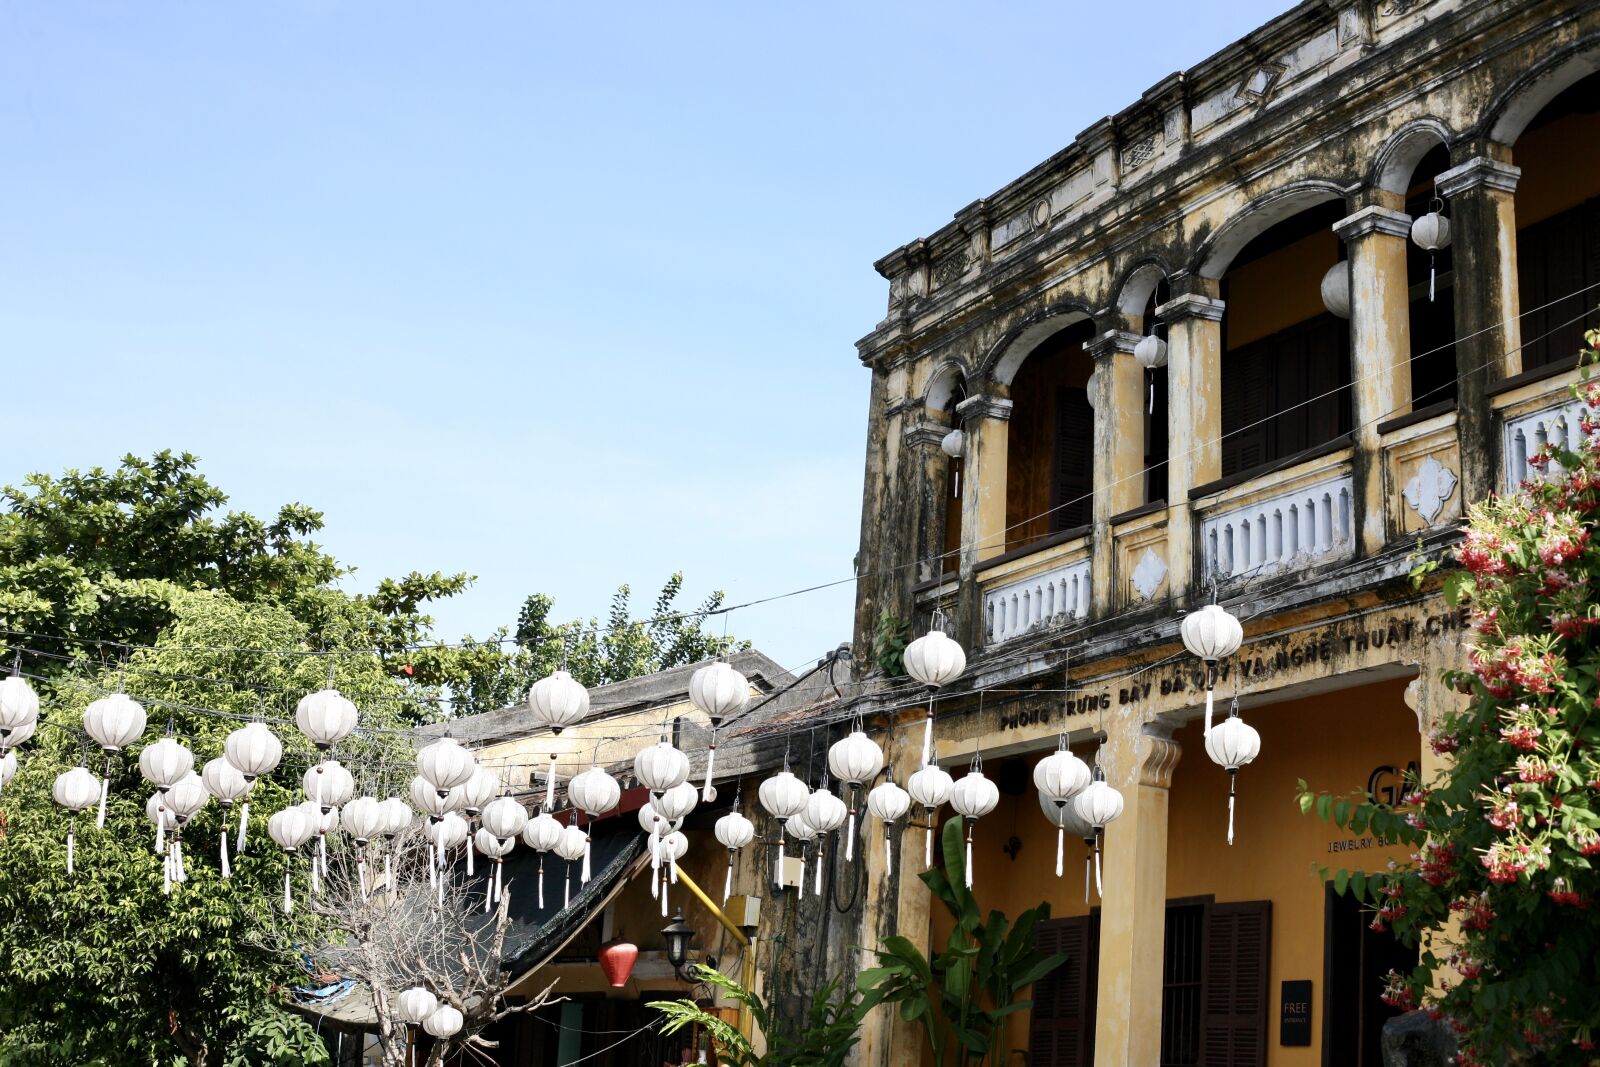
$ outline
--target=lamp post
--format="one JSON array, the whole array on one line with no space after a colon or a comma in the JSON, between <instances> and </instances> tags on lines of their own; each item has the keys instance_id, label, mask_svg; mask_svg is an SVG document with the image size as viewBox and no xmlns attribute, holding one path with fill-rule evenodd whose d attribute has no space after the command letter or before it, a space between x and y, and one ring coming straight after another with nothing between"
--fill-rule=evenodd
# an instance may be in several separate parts
<instances>
[{"instance_id":1,"label":"lamp post","mask_svg":"<svg viewBox=\"0 0 1600 1067\"><path fill-rule=\"evenodd\" d=\"M680 981L686 980L682 970L688 958L689 943L695 935L694 931L684 920L681 908L675 912L672 923L661 931L666 943L667 960L673 966L675 975Z\"/></svg>"}]
</instances>

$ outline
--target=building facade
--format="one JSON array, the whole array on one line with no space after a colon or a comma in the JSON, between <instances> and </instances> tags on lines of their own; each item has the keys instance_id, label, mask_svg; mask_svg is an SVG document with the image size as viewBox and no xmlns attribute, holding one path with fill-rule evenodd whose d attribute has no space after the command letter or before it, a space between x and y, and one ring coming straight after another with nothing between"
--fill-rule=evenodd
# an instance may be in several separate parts
<instances>
[{"instance_id":1,"label":"building facade","mask_svg":"<svg viewBox=\"0 0 1600 1067\"><path fill-rule=\"evenodd\" d=\"M1298 788L1397 799L1436 767L1427 727L1455 698L1438 676L1465 663L1463 619L1433 583L1413 584L1410 569L1454 540L1466 504L1519 483L1541 443L1578 431L1569 385L1600 280L1600 4L1325 0L1302 4L1191 70L1171 75L1022 177L876 264L889 283L888 315L857 346L872 379L855 648L868 713L903 780L917 764L925 692L865 672L882 614L948 629L968 651L967 673L939 695L936 751L954 773L980 754L1002 802L974 831L979 902L1011 913L1048 900L1055 916L1040 938L1072 960L1039 990L1025 1032L1033 1066L1376 1064L1383 973L1416 962L1328 884L1338 869L1373 870L1401 855L1383 841L1300 814ZM1228 843L1228 774L1208 760L1200 736L1203 672L1176 635L1181 613L1216 599L1244 621L1245 645L1218 673L1218 714L1236 699L1264 742L1258 760L1239 774L1235 839ZM1063 735L1123 793L1126 810L1104 833L1101 893L1085 889L1084 846L1070 843L1065 878L1055 876L1055 834L1033 798L1031 768ZM877 854L859 921L861 945L895 931L940 947L948 929L918 879L923 857L911 847L887 870ZM869 1019L860 1062L880 1066L918 1059L921 1032L885 1013ZM1412 222L1433 210L1449 220L1451 243L1428 250L1412 238ZM1134 352L1147 334L1165 342L1166 365L1147 371Z\"/></svg>"}]
</instances>

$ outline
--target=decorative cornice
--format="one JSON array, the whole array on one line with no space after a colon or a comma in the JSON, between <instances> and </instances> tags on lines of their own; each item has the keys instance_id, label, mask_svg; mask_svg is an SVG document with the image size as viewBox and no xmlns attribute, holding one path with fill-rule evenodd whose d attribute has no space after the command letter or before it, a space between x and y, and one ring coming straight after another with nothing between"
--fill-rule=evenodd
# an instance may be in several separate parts
<instances>
[{"instance_id":1,"label":"decorative cornice","mask_svg":"<svg viewBox=\"0 0 1600 1067\"><path fill-rule=\"evenodd\" d=\"M1522 172L1520 167L1481 156L1469 160L1438 175L1435 180L1435 187L1440 195L1447 198L1482 185L1494 190L1514 193Z\"/></svg>"},{"instance_id":2,"label":"decorative cornice","mask_svg":"<svg viewBox=\"0 0 1600 1067\"><path fill-rule=\"evenodd\" d=\"M1009 399L980 394L968 398L957 405L956 414L963 422L984 418L990 418L1000 420L1009 420L1014 403Z\"/></svg>"},{"instance_id":3,"label":"decorative cornice","mask_svg":"<svg viewBox=\"0 0 1600 1067\"><path fill-rule=\"evenodd\" d=\"M1142 338L1139 334L1123 330L1109 330L1084 343L1083 348L1096 362L1120 353L1131 354Z\"/></svg>"},{"instance_id":4,"label":"decorative cornice","mask_svg":"<svg viewBox=\"0 0 1600 1067\"><path fill-rule=\"evenodd\" d=\"M1182 746L1177 741L1153 731L1147 725L1143 737L1145 753L1139 769L1139 785L1167 789L1171 788L1174 772L1182 757Z\"/></svg>"},{"instance_id":5,"label":"decorative cornice","mask_svg":"<svg viewBox=\"0 0 1600 1067\"><path fill-rule=\"evenodd\" d=\"M1333 224L1332 229L1342 240L1349 242L1373 234L1403 237L1409 236L1412 218L1403 212L1372 204L1361 209Z\"/></svg>"},{"instance_id":6,"label":"decorative cornice","mask_svg":"<svg viewBox=\"0 0 1600 1067\"><path fill-rule=\"evenodd\" d=\"M950 427L935 423L925 422L917 422L906 427L903 432L904 440L909 447L918 448L937 448L945 437L951 432Z\"/></svg>"},{"instance_id":7,"label":"decorative cornice","mask_svg":"<svg viewBox=\"0 0 1600 1067\"><path fill-rule=\"evenodd\" d=\"M1220 322L1226 306L1225 301L1196 294L1183 294L1155 308L1155 318L1170 324L1180 322L1189 318L1199 318L1207 321Z\"/></svg>"}]
</instances>

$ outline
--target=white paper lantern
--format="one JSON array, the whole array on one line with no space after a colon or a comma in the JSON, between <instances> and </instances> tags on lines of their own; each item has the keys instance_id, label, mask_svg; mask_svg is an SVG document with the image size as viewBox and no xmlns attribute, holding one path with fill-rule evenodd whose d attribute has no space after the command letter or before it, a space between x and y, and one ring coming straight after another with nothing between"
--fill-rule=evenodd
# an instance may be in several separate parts
<instances>
[{"instance_id":1,"label":"white paper lantern","mask_svg":"<svg viewBox=\"0 0 1600 1067\"><path fill-rule=\"evenodd\" d=\"M676 824L685 818L694 810L699 798L699 793L690 783L682 782L654 798L650 803L653 813L661 819Z\"/></svg>"},{"instance_id":2,"label":"white paper lantern","mask_svg":"<svg viewBox=\"0 0 1600 1067\"><path fill-rule=\"evenodd\" d=\"M806 821L820 833L830 833L844 825L848 812L846 804L826 788L818 788L809 797L805 811Z\"/></svg>"},{"instance_id":3,"label":"white paper lantern","mask_svg":"<svg viewBox=\"0 0 1600 1067\"><path fill-rule=\"evenodd\" d=\"M574 806L591 816L599 816L612 810L618 805L621 795L620 785L614 777L600 767L593 767L571 778L568 788L568 796Z\"/></svg>"},{"instance_id":4,"label":"white paper lantern","mask_svg":"<svg viewBox=\"0 0 1600 1067\"><path fill-rule=\"evenodd\" d=\"M1448 218L1436 210L1431 210L1413 220L1410 231L1411 240L1420 248L1430 252L1435 252L1447 248L1451 243L1451 225Z\"/></svg>"},{"instance_id":5,"label":"white paper lantern","mask_svg":"<svg viewBox=\"0 0 1600 1067\"><path fill-rule=\"evenodd\" d=\"M346 805L354 795L355 785L352 774L336 760L326 760L307 769L302 780L304 790L308 798L325 810Z\"/></svg>"},{"instance_id":6,"label":"white paper lantern","mask_svg":"<svg viewBox=\"0 0 1600 1067\"><path fill-rule=\"evenodd\" d=\"M564 826L554 850L562 859L570 863L580 861L587 846L587 835L576 824Z\"/></svg>"},{"instance_id":7,"label":"white paper lantern","mask_svg":"<svg viewBox=\"0 0 1600 1067\"><path fill-rule=\"evenodd\" d=\"M56 804L71 812L76 813L96 803L99 795L99 781L87 768L79 766L62 773L55 778L52 789L52 796Z\"/></svg>"},{"instance_id":8,"label":"white paper lantern","mask_svg":"<svg viewBox=\"0 0 1600 1067\"><path fill-rule=\"evenodd\" d=\"M688 839L681 831L674 831L662 839L661 846L664 857L674 864L686 854L688 849Z\"/></svg>"},{"instance_id":9,"label":"white paper lantern","mask_svg":"<svg viewBox=\"0 0 1600 1067\"><path fill-rule=\"evenodd\" d=\"M576 724L586 716L590 707L589 692L565 670L560 670L536 682L529 691L528 702L533 726L550 729L557 737L566 728Z\"/></svg>"},{"instance_id":10,"label":"white paper lantern","mask_svg":"<svg viewBox=\"0 0 1600 1067\"><path fill-rule=\"evenodd\" d=\"M453 812L448 812L437 819L429 822L425 829L425 833L433 844L442 864L443 854L463 844L467 839L469 832L467 821L460 815Z\"/></svg>"},{"instance_id":11,"label":"white paper lantern","mask_svg":"<svg viewBox=\"0 0 1600 1067\"><path fill-rule=\"evenodd\" d=\"M513 850L516 840L514 835L508 838L501 838L485 827L480 827L474 836L474 843L479 853L492 860L502 859Z\"/></svg>"},{"instance_id":12,"label":"white paper lantern","mask_svg":"<svg viewBox=\"0 0 1600 1067\"><path fill-rule=\"evenodd\" d=\"M40 705L37 694L25 679L15 674L0 681L0 748L10 747L19 742L10 740L11 733L25 727L31 728L38 718Z\"/></svg>"},{"instance_id":13,"label":"white paper lantern","mask_svg":"<svg viewBox=\"0 0 1600 1067\"><path fill-rule=\"evenodd\" d=\"M528 820L521 834L524 843L536 851L543 853L554 851L564 828L550 813L541 811Z\"/></svg>"},{"instance_id":14,"label":"white paper lantern","mask_svg":"<svg viewBox=\"0 0 1600 1067\"><path fill-rule=\"evenodd\" d=\"M1169 358L1167 342L1153 333L1142 337L1135 346L1133 355L1138 364L1148 372L1167 366Z\"/></svg>"},{"instance_id":15,"label":"white paper lantern","mask_svg":"<svg viewBox=\"0 0 1600 1067\"><path fill-rule=\"evenodd\" d=\"M960 645L939 629L935 629L909 643L903 654L902 661L908 674L924 686L941 687L957 679L965 669L966 657Z\"/></svg>"},{"instance_id":16,"label":"white paper lantern","mask_svg":"<svg viewBox=\"0 0 1600 1067\"><path fill-rule=\"evenodd\" d=\"M165 834L174 831L178 826L175 814L166 806L164 795L158 792L151 794L146 803L145 810L148 820L157 827L158 835L164 838ZM160 852L162 847L158 845L156 851Z\"/></svg>"},{"instance_id":17,"label":"white paper lantern","mask_svg":"<svg viewBox=\"0 0 1600 1067\"><path fill-rule=\"evenodd\" d=\"M425 987L417 986L404 991L396 997L397 1012L400 1018L410 1024L421 1024L438 1006L437 997Z\"/></svg>"},{"instance_id":18,"label":"white paper lantern","mask_svg":"<svg viewBox=\"0 0 1600 1067\"><path fill-rule=\"evenodd\" d=\"M501 839L515 838L521 834L529 821L527 812L522 803L512 797L506 796L492 801L484 807L481 817L482 827L487 830L495 837Z\"/></svg>"},{"instance_id":19,"label":"white paper lantern","mask_svg":"<svg viewBox=\"0 0 1600 1067\"><path fill-rule=\"evenodd\" d=\"M201 771L201 777L206 789L226 807L248 794L252 785L239 770L225 757L217 757L206 762Z\"/></svg>"},{"instance_id":20,"label":"white paper lantern","mask_svg":"<svg viewBox=\"0 0 1600 1067\"><path fill-rule=\"evenodd\" d=\"M1034 768L1033 780L1040 794L1063 805L1089 785L1092 779L1092 772L1088 765L1068 749L1063 747L1040 761Z\"/></svg>"},{"instance_id":21,"label":"white paper lantern","mask_svg":"<svg viewBox=\"0 0 1600 1067\"><path fill-rule=\"evenodd\" d=\"M298 805L293 805L273 814L268 821L268 834L285 852L294 852L309 841L317 832L317 823L310 814Z\"/></svg>"},{"instance_id":22,"label":"white paper lantern","mask_svg":"<svg viewBox=\"0 0 1600 1067\"><path fill-rule=\"evenodd\" d=\"M343 829L358 846L364 846L373 838L384 832L387 822L379 800L371 796L360 796L343 805L340 817Z\"/></svg>"},{"instance_id":23,"label":"white paper lantern","mask_svg":"<svg viewBox=\"0 0 1600 1067\"><path fill-rule=\"evenodd\" d=\"M167 806L174 812L181 826L195 815L209 803L211 796L200 775L191 772L172 785L166 795Z\"/></svg>"},{"instance_id":24,"label":"white paper lantern","mask_svg":"<svg viewBox=\"0 0 1600 1067\"><path fill-rule=\"evenodd\" d=\"M86 733L108 754L119 752L142 734L147 726L147 716L143 707L125 694L115 693L90 703L83 716Z\"/></svg>"},{"instance_id":25,"label":"white paper lantern","mask_svg":"<svg viewBox=\"0 0 1600 1067\"><path fill-rule=\"evenodd\" d=\"M656 744L645 748L636 755L634 762L635 777L639 784L656 796L687 781L690 771L690 762L687 756L663 738Z\"/></svg>"},{"instance_id":26,"label":"white paper lantern","mask_svg":"<svg viewBox=\"0 0 1600 1067\"><path fill-rule=\"evenodd\" d=\"M422 1022L423 1029L430 1035L436 1038L445 1039L452 1037L462 1029L464 1018L461 1012L448 1005L441 1005Z\"/></svg>"},{"instance_id":27,"label":"white paper lantern","mask_svg":"<svg viewBox=\"0 0 1600 1067\"><path fill-rule=\"evenodd\" d=\"M1057 876L1064 874L1064 835L1069 834L1083 840L1086 846L1084 891L1086 903L1090 898L1091 876L1091 863L1096 843L1096 833L1093 827L1079 818L1075 804L1070 801L1060 804L1040 792L1038 797L1040 809L1050 823L1058 828Z\"/></svg>"},{"instance_id":28,"label":"white paper lantern","mask_svg":"<svg viewBox=\"0 0 1600 1067\"><path fill-rule=\"evenodd\" d=\"M411 825L414 812L400 797L392 796L383 800L380 805L384 821L383 833L390 838L408 829Z\"/></svg>"},{"instance_id":29,"label":"white paper lantern","mask_svg":"<svg viewBox=\"0 0 1600 1067\"><path fill-rule=\"evenodd\" d=\"M964 432L958 428L950 431L941 438L940 445L941 451L947 456L953 459L961 458L964 451L965 439Z\"/></svg>"},{"instance_id":30,"label":"white paper lantern","mask_svg":"<svg viewBox=\"0 0 1600 1067\"><path fill-rule=\"evenodd\" d=\"M749 684L745 676L725 661L718 660L696 670L690 678L689 695L692 705L710 718L713 727L719 726L723 720L739 713L747 706L749 699Z\"/></svg>"},{"instance_id":31,"label":"white paper lantern","mask_svg":"<svg viewBox=\"0 0 1600 1067\"><path fill-rule=\"evenodd\" d=\"M651 804L647 802L637 809L636 818L641 829L648 834L652 834L656 832L663 820L659 816Z\"/></svg>"},{"instance_id":32,"label":"white paper lantern","mask_svg":"<svg viewBox=\"0 0 1600 1067\"><path fill-rule=\"evenodd\" d=\"M1096 830L1100 830L1120 816L1124 809L1124 800L1120 792L1105 781L1103 774L1097 773L1096 777L1085 790L1076 797L1073 802L1077 816Z\"/></svg>"},{"instance_id":33,"label":"white paper lantern","mask_svg":"<svg viewBox=\"0 0 1600 1067\"><path fill-rule=\"evenodd\" d=\"M746 817L738 811L733 811L717 820L714 826L714 836L728 851L727 873L725 877L724 904L730 899L735 855L738 850L747 846L753 841L755 834L754 824Z\"/></svg>"},{"instance_id":34,"label":"white paper lantern","mask_svg":"<svg viewBox=\"0 0 1600 1067\"><path fill-rule=\"evenodd\" d=\"M1217 661L1235 654L1242 643L1242 626L1238 619L1214 602L1186 615L1180 625L1180 635L1185 646L1189 652L1202 660L1206 664L1204 735L1209 736L1211 730Z\"/></svg>"},{"instance_id":35,"label":"white paper lantern","mask_svg":"<svg viewBox=\"0 0 1600 1067\"><path fill-rule=\"evenodd\" d=\"M977 820L993 811L999 800L998 787L982 773L981 766L976 764L964 777L955 781L950 798L951 807L966 820L966 835L965 880L967 888L971 888L973 884L972 846L974 826Z\"/></svg>"},{"instance_id":36,"label":"white paper lantern","mask_svg":"<svg viewBox=\"0 0 1600 1067\"><path fill-rule=\"evenodd\" d=\"M854 789L875 778L882 769L884 762L883 750L864 731L857 729L830 746L828 757L828 766L830 772L836 780Z\"/></svg>"},{"instance_id":37,"label":"white paper lantern","mask_svg":"<svg viewBox=\"0 0 1600 1067\"><path fill-rule=\"evenodd\" d=\"M461 787L463 799L463 809L469 817L476 817L482 809L504 791L504 784L497 773L485 767L477 766L472 775Z\"/></svg>"},{"instance_id":38,"label":"white paper lantern","mask_svg":"<svg viewBox=\"0 0 1600 1067\"><path fill-rule=\"evenodd\" d=\"M1351 314L1351 305L1349 271L1348 261L1342 260L1329 268L1322 278L1320 284L1320 291L1323 302L1327 310L1339 318L1348 319Z\"/></svg>"},{"instance_id":39,"label":"white paper lantern","mask_svg":"<svg viewBox=\"0 0 1600 1067\"><path fill-rule=\"evenodd\" d=\"M295 718L298 729L320 749L327 749L350 735L358 724L358 712L356 706L336 689L328 688L307 695L298 701Z\"/></svg>"},{"instance_id":40,"label":"white paper lantern","mask_svg":"<svg viewBox=\"0 0 1600 1067\"><path fill-rule=\"evenodd\" d=\"M872 789L867 795L867 810L883 823L885 844L885 872L893 871L893 858L892 847L894 824L908 812L912 801L910 794L889 778Z\"/></svg>"},{"instance_id":41,"label":"white paper lantern","mask_svg":"<svg viewBox=\"0 0 1600 1067\"><path fill-rule=\"evenodd\" d=\"M1261 740L1258 732L1240 718L1236 699L1228 717L1205 737L1205 749L1212 762L1224 768L1229 775L1228 824L1227 840L1230 847L1233 842L1237 771L1254 760L1260 752Z\"/></svg>"},{"instance_id":42,"label":"white paper lantern","mask_svg":"<svg viewBox=\"0 0 1600 1067\"><path fill-rule=\"evenodd\" d=\"M192 752L172 737L164 737L145 747L139 755L140 773L160 791L164 792L181 779L193 771L194 759Z\"/></svg>"},{"instance_id":43,"label":"white paper lantern","mask_svg":"<svg viewBox=\"0 0 1600 1067\"><path fill-rule=\"evenodd\" d=\"M15 777L17 769L17 757L15 751L6 751L0 758L0 791Z\"/></svg>"},{"instance_id":44,"label":"white paper lantern","mask_svg":"<svg viewBox=\"0 0 1600 1067\"><path fill-rule=\"evenodd\" d=\"M38 719L34 718L9 729L0 729L0 752L9 751L19 746L32 737L37 728Z\"/></svg>"},{"instance_id":45,"label":"white paper lantern","mask_svg":"<svg viewBox=\"0 0 1600 1067\"><path fill-rule=\"evenodd\" d=\"M800 842L805 843L815 839L818 833L818 829L811 825L803 810L784 822L783 830L788 836Z\"/></svg>"},{"instance_id":46,"label":"white paper lantern","mask_svg":"<svg viewBox=\"0 0 1600 1067\"><path fill-rule=\"evenodd\" d=\"M1098 384L1100 371L1097 365L1090 373L1085 383L1086 399L1091 409L1097 408L1099 401Z\"/></svg>"},{"instance_id":47,"label":"white paper lantern","mask_svg":"<svg viewBox=\"0 0 1600 1067\"><path fill-rule=\"evenodd\" d=\"M264 723L253 722L228 734L224 747L225 758L251 783L258 777L272 773L279 764L283 752L282 743Z\"/></svg>"},{"instance_id":48,"label":"white paper lantern","mask_svg":"<svg viewBox=\"0 0 1600 1067\"><path fill-rule=\"evenodd\" d=\"M473 776L477 769L477 763L472 754L452 738L447 736L434 741L419 751L416 757L416 764L419 775L439 793L445 793L458 786L465 785Z\"/></svg>"},{"instance_id":49,"label":"white paper lantern","mask_svg":"<svg viewBox=\"0 0 1600 1067\"><path fill-rule=\"evenodd\" d=\"M810 792L802 781L786 768L778 774L764 780L758 789L758 799L763 809L779 823L778 847L774 869L774 885L781 890L783 886L783 864L785 849L783 831L788 821L802 814L809 800Z\"/></svg>"},{"instance_id":50,"label":"white paper lantern","mask_svg":"<svg viewBox=\"0 0 1600 1067\"><path fill-rule=\"evenodd\" d=\"M430 782L418 774L411 780L409 791L412 805L424 813L435 818L450 812L460 812L464 806L464 794L460 786L448 790L441 794Z\"/></svg>"},{"instance_id":51,"label":"white paper lantern","mask_svg":"<svg viewBox=\"0 0 1600 1067\"><path fill-rule=\"evenodd\" d=\"M924 809L927 825L925 833L925 868L931 867L935 820L935 814L938 808L948 802L954 782L951 776L936 763L928 763L908 777L907 790L913 802Z\"/></svg>"}]
</instances>

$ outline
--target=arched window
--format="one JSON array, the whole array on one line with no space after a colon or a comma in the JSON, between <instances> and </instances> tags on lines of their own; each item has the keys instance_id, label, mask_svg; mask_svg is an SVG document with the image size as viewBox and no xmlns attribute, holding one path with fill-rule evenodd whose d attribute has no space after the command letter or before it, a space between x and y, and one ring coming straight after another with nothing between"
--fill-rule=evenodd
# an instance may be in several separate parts
<instances>
[{"instance_id":1,"label":"arched window","mask_svg":"<svg viewBox=\"0 0 1600 1067\"><path fill-rule=\"evenodd\" d=\"M944 518L941 553L941 573L948 574L958 571L962 524L963 463L959 456L948 461L943 489ZM958 380L954 385L944 411L946 424L952 427L960 426L955 410L966 397L964 384Z\"/></svg>"},{"instance_id":2,"label":"arched window","mask_svg":"<svg viewBox=\"0 0 1600 1067\"><path fill-rule=\"evenodd\" d=\"M1233 258L1221 280L1220 296L1225 303L1221 368L1221 472L1224 477L1261 466L1327 442L1351 430L1349 323L1327 312L1319 289L1324 274L1343 258L1340 242L1331 227L1345 215L1343 200L1333 198L1298 212L1254 237Z\"/></svg>"},{"instance_id":3,"label":"arched window","mask_svg":"<svg viewBox=\"0 0 1600 1067\"><path fill-rule=\"evenodd\" d=\"M1523 170L1515 195L1523 369L1533 369L1575 355L1583 346L1583 333L1600 323L1595 310L1600 301L1600 74L1591 75L1568 87L1547 104L1524 129L1514 145L1514 163Z\"/></svg>"},{"instance_id":4,"label":"arched window","mask_svg":"<svg viewBox=\"0 0 1600 1067\"><path fill-rule=\"evenodd\" d=\"M1452 248L1448 247L1431 254L1408 238L1407 243L1407 278L1410 306L1409 326L1411 353L1410 376L1413 408L1418 408L1457 398ZM1448 149L1441 143L1426 153L1417 164L1407 185L1405 212L1415 220L1440 206L1434 184L1436 176L1451 167ZM1448 204L1441 211L1448 217Z\"/></svg>"},{"instance_id":5,"label":"arched window","mask_svg":"<svg viewBox=\"0 0 1600 1067\"><path fill-rule=\"evenodd\" d=\"M1094 335L1093 321L1083 319L1050 335L1028 353L1011 382L1010 395L1013 404L1008 431L1006 521L1006 549L1019 548L1049 536L1088 525L1092 515L1093 473L1093 411L1088 402L1087 383L1094 365L1082 345Z\"/></svg>"},{"instance_id":6,"label":"arched window","mask_svg":"<svg viewBox=\"0 0 1600 1067\"><path fill-rule=\"evenodd\" d=\"M1169 405L1167 366L1146 373L1145 391L1141 399L1144 416L1144 470L1143 502L1148 503L1164 500L1167 494ZM1156 321L1155 308L1171 294L1163 278L1152 291L1143 313L1144 333L1167 337L1166 327Z\"/></svg>"}]
</instances>

